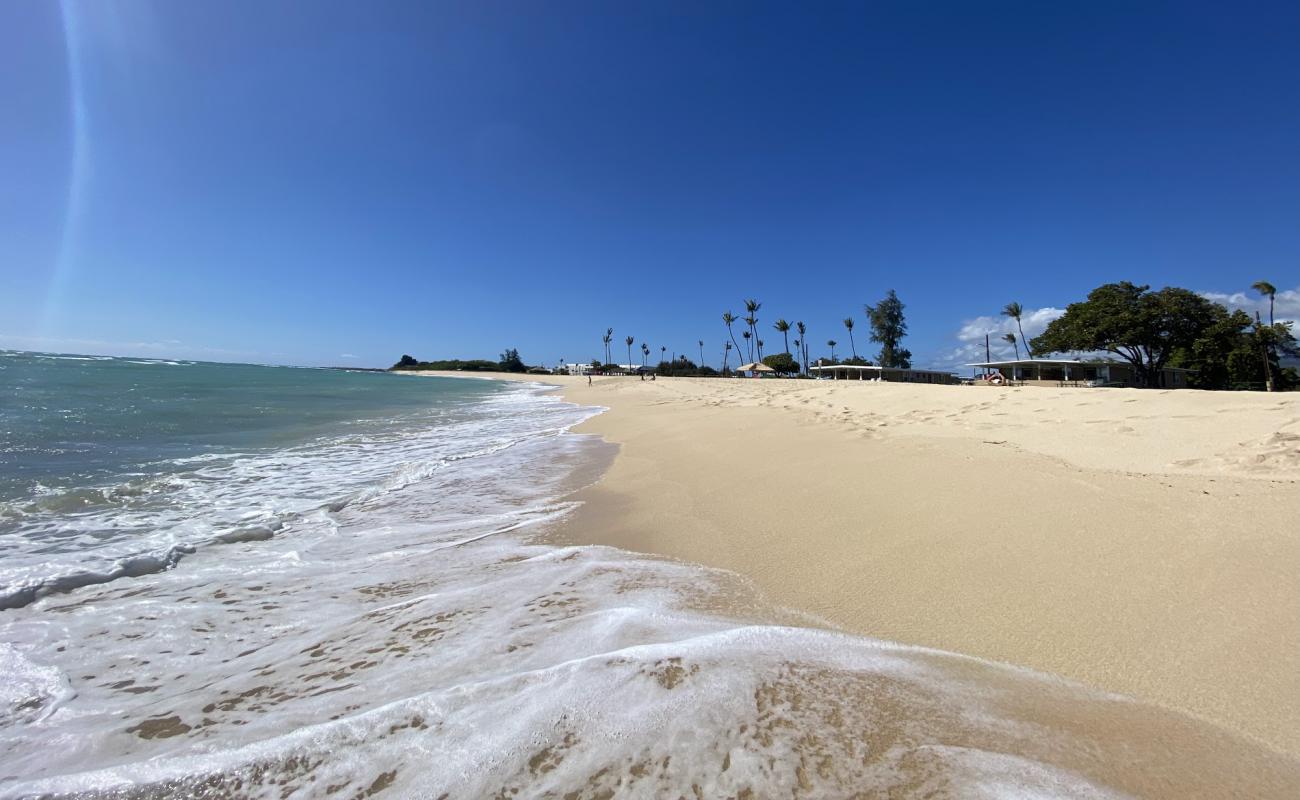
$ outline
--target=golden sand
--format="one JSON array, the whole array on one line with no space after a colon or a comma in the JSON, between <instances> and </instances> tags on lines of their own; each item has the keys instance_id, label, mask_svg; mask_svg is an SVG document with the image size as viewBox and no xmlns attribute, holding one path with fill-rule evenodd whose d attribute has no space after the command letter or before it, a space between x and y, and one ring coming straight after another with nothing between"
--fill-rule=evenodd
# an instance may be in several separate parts
<instances>
[{"instance_id":1,"label":"golden sand","mask_svg":"<svg viewBox=\"0 0 1300 800\"><path fill-rule=\"evenodd\" d=\"M1284 753L1300 757L1300 395L1106 389L1001 388L820 381L603 377L541 379L562 386L566 399L611 409L580 428L621 445L621 452L562 536L726 568L751 578L773 601L850 632L1030 667L1208 719Z\"/></svg>"}]
</instances>

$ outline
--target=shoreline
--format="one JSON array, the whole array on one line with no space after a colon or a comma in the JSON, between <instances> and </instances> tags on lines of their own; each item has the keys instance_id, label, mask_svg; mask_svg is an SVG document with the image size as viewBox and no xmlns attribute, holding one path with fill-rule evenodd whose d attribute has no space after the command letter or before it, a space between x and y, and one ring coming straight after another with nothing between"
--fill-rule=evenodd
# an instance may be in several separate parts
<instances>
[{"instance_id":1,"label":"shoreline","mask_svg":"<svg viewBox=\"0 0 1300 800\"><path fill-rule=\"evenodd\" d=\"M753 582L770 601L846 632L1029 668L1205 719L1293 759L1300 755L1300 538L1287 529L1300 514L1300 396L1178 391L955 387L840 382L598 378L593 382L562 376L424 373L528 381L558 386L566 400L609 409L574 430L600 435L621 448L601 481L575 496L584 503L554 536L567 543L609 545L730 570Z\"/></svg>"}]
</instances>

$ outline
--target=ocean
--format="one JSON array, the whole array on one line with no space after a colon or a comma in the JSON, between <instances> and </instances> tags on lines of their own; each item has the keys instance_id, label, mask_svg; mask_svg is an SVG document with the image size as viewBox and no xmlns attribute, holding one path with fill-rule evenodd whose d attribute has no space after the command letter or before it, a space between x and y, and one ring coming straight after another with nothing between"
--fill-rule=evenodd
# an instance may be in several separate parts
<instances>
[{"instance_id":1,"label":"ocean","mask_svg":"<svg viewBox=\"0 0 1300 800\"><path fill-rule=\"evenodd\" d=\"M526 383L179 361L0 352L0 796L183 797L1113 797L1149 785L1173 787L1246 771L1278 785L1276 762L1186 718L1013 667L838 633L770 605L736 575L610 548L553 544L579 504L573 493L598 481L615 447L569 429L602 410L569 404L541 386Z\"/></svg>"}]
</instances>

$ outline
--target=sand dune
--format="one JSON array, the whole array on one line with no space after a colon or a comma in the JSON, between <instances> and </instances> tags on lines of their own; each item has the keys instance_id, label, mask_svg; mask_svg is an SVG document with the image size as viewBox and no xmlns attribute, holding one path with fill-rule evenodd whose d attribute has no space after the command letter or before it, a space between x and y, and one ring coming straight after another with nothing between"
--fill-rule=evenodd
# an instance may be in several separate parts
<instances>
[{"instance_id":1,"label":"sand dune","mask_svg":"<svg viewBox=\"0 0 1300 800\"><path fill-rule=\"evenodd\" d=\"M1201 716L1295 756L1300 754L1300 474L1300 396L1172 391L960 387L842 382L611 378L557 379L569 399L612 409L583 427L622 445L622 452L563 535L728 568L750 578L774 600L844 630L1027 666Z\"/></svg>"}]
</instances>

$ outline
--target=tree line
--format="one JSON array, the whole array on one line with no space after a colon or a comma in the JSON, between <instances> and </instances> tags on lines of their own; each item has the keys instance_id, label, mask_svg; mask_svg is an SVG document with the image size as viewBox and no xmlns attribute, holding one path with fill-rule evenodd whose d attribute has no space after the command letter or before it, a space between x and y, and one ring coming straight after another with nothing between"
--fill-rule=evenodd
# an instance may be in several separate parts
<instances>
[{"instance_id":1,"label":"tree line","mask_svg":"<svg viewBox=\"0 0 1300 800\"><path fill-rule=\"evenodd\" d=\"M1133 367L1139 386L1158 387L1160 371L1168 367L1190 369L1189 384L1195 388L1214 389L1246 388L1289 389L1300 387L1296 369L1281 366L1281 358L1300 356L1290 323L1275 322L1273 314L1276 288L1266 281L1256 282L1252 288L1269 299L1269 322L1265 324L1258 313L1253 317L1240 310L1231 310L1189 290L1172 286L1157 290L1125 281L1103 285L1093 290L1084 301L1069 304L1064 315L1048 324L1045 332L1031 341L1032 350L1042 353L1101 352L1116 356Z\"/></svg>"},{"instance_id":2,"label":"tree line","mask_svg":"<svg viewBox=\"0 0 1300 800\"><path fill-rule=\"evenodd\" d=\"M721 372L705 365L704 339L696 340L700 359L698 365L683 354L665 358L668 348L662 344L659 348L661 359L654 369L656 373L668 375L727 375L733 372L731 361L735 350L736 368L752 363L762 363L781 375L807 374L811 359L810 329L803 321L789 322L783 318L777 319L771 327L782 335L783 352L765 354L766 342L760 335L761 320L758 315L763 303L755 299L746 299L743 303L747 315L739 317L731 310L722 313L721 318L728 336L723 343ZM910 368L912 353L901 345L907 333L903 304L892 288L880 302L863 306L871 332L869 340L881 344L876 363L887 367ZM827 365L852 364L870 366L874 362L858 356L853 332L856 320L848 316L842 321L849 337L852 355L842 361L835 358L835 348L840 343L830 338L826 343L831 352L830 358L818 360ZM621 369L620 365L612 363L614 328L608 326L601 338L605 360L594 359L590 365L596 369ZM647 343L641 342L642 369L651 369L648 360L652 350ZM629 366L635 365L632 354L636 338L630 335L625 337ZM792 331L796 334L792 354L790 336ZM737 324L742 325L739 340L736 335Z\"/></svg>"}]
</instances>

